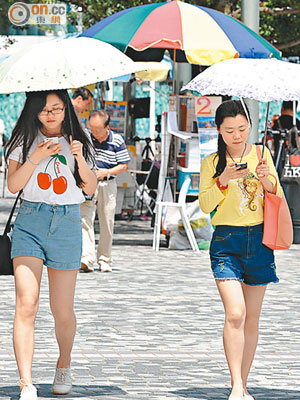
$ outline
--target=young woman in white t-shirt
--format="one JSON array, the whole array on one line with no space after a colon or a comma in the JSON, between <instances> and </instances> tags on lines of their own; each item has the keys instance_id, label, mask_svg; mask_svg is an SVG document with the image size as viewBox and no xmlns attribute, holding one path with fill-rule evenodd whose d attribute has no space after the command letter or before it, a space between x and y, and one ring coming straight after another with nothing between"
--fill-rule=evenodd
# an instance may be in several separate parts
<instances>
[{"instance_id":1,"label":"young woman in white t-shirt","mask_svg":"<svg viewBox=\"0 0 300 400\"><path fill-rule=\"evenodd\" d=\"M80 203L84 201L83 191L88 195L92 195L96 189L97 179L91 169L93 161L93 152L89 141L80 125L66 90L59 90L28 93L23 110L18 120L6 149L6 157L9 161L8 172L8 189L13 193L23 190L21 197L21 205L15 221L12 237L12 253L16 290L16 306L13 337L14 349L20 377L21 400L37 400L36 388L32 385L32 363L34 348L34 323L38 308L40 287L43 265L47 266L49 285L50 307L55 320L55 331L59 349L59 355L52 389L55 394L67 394L72 387L70 371L71 353L76 327L76 321L73 309L74 296L77 273L80 267L82 242L81 229Z\"/></svg>"}]
</instances>

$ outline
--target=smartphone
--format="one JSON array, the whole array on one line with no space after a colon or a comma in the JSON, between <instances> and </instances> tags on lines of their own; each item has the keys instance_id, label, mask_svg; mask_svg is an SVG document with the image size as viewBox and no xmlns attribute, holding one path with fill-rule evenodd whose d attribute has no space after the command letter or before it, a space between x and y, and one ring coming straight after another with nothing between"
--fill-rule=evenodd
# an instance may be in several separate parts
<instances>
[{"instance_id":1,"label":"smartphone","mask_svg":"<svg viewBox=\"0 0 300 400\"><path fill-rule=\"evenodd\" d=\"M247 168L247 162L243 163L235 163L235 166L240 168L236 169L238 170L242 170Z\"/></svg>"},{"instance_id":2,"label":"smartphone","mask_svg":"<svg viewBox=\"0 0 300 400\"><path fill-rule=\"evenodd\" d=\"M53 144L52 142L53 146L54 144L58 144L59 142L59 138L57 137L50 137L52 138L48 137L50 138L44 138L44 140L43 140L45 143L49 141L50 140L52 140Z\"/></svg>"}]
</instances>

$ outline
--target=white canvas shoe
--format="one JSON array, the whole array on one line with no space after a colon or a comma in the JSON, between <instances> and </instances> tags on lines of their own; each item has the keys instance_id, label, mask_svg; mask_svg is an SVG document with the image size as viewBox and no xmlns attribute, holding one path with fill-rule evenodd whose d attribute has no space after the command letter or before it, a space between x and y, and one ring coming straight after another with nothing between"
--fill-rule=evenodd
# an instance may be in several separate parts
<instances>
[{"instance_id":1,"label":"white canvas shoe","mask_svg":"<svg viewBox=\"0 0 300 400\"><path fill-rule=\"evenodd\" d=\"M112 272L112 268L110 264L102 260L100 261L99 262L99 271L102 272Z\"/></svg>"},{"instance_id":2,"label":"white canvas shoe","mask_svg":"<svg viewBox=\"0 0 300 400\"><path fill-rule=\"evenodd\" d=\"M229 395L228 400L244 400L244 396L232 395L231 393L230 396Z\"/></svg>"},{"instance_id":3,"label":"white canvas shoe","mask_svg":"<svg viewBox=\"0 0 300 400\"><path fill-rule=\"evenodd\" d=\"M22 389L21 392L19 399L20 400L38 400L37 394L37 390L34 385L30 384L25 384Z\"/></svg>"},{"instance_id":4,"label":"white canvas shoe","mask_svg":"<svg viewBox=\"0 0 300 400\"><path fill-rule=\"evenodd\" d=\"M69 393L72 388L72 385L71 372L70 368L56 368L56 371L52 387L52 392L55 394L61 395Z\"/></svg>"},{"instance_id":5,"label":"white canvas shoe","mask_svg":"<svg viewBox=\"0 0 300 400\"><path fill-rule=\"evenodd\" d=\"M112 272L112 263L110 258L103 255L101 255L98 259L99 271L102 272Z\"/></svg>"}]
</instances>

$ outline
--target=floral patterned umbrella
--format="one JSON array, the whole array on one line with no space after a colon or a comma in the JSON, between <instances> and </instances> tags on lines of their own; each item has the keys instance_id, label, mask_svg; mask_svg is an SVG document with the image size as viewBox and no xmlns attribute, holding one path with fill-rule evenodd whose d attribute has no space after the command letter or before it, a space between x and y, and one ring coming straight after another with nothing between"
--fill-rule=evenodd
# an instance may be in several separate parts
<instances>
[{"instance_id":1,"label":"floral patterned umbrella","mask_svg":"<svg viewBox=\"0 0 300 400\"><path fill-rule=\"evenodd\" d=\"M274 59L231 59L216 64L208 68L197 76L185 86L180 91L189 91L196 95L211 95L213 94L235 96L253 99L265 102L288 100L300 100L300 65Z\"/></svg>"},{"instance_id":2,"label":"floral patterned umbrella","mask_svg":"<svg viewBox=\"0 0 300 400\"><path fill-rule=\"evenodd\" d=\"M300 100L300 65L274 59L231 59L216 64L208 68L197 76L185 86L181 90L185 92L189 91L198 96L218 94L216 95L222 95L237 96L241 98L248 98L265 102L268 102L268 104L263 143L265 147L266 140L270 101L295 100ZM262 154L264 154L264 146Z\"/></svg>"},{"instance_id":3,"label":"floral patterned umbrella","mask_svg":"<svg viewBox=\"0 0 300 400\"><path fill-rule=\"evenodd\" d=\"M76 88L97 82L139 71L140 69L131 59L110 44L90 38L80 37L54 40L26 47L4 60L0 65L0 94L36 91L43 90Z\"/></svg>"}]
</instances>

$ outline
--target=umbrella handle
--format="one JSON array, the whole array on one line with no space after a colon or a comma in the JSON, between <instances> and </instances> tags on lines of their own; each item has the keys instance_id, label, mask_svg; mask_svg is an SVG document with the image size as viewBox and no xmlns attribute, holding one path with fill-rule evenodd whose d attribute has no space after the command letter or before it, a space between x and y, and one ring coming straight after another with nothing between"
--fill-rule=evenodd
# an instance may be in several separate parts
<instances>
[{"instance_id":1,"label":"umbrella handle","mask_svg":"<svg viewBox=\"0 0 300 400\"><path fill-rule=\"evenodd\" d=\"M296 107L296 101L293 101L293 126L296 126L296 110L297 112Z\"/></svg>"},{"instance_id":2,"label":"umbrella handle","mask_svg":"<svg viewBox=\"0 0 300 400\"><path fill-rule=\"evenodd\" d=\"M265 126L264 136L263 141L262 158L264 157L264 152L266 144L267 131L268 127L269 112L270 108L270 102L268 102L267 106L267 110Z\"/></svg>"},{"instance_id":3,"label":"umbrella handle","mask_svg":"<svg viewBox=\"0 0 300 400\"><path fill-rule=\"evenodd\" d=\"M72 121L70 108L72 103L71 104L71 100L69 104L68 102L67 110L68 108L68 113L70 124L70 131L71 129L70 135L72 136L73 140L77 140L76 139L74 136L73 125Z\"/></svg>"}]
</instances>

